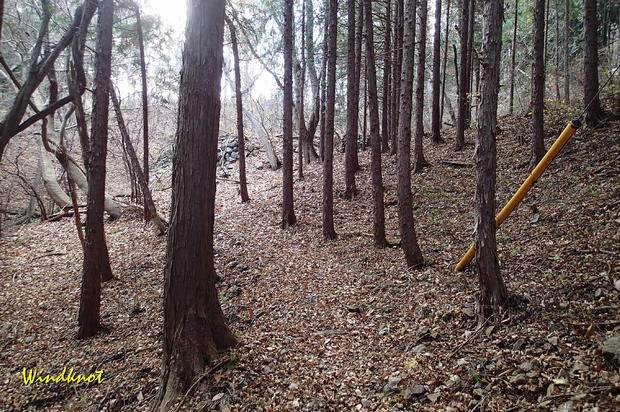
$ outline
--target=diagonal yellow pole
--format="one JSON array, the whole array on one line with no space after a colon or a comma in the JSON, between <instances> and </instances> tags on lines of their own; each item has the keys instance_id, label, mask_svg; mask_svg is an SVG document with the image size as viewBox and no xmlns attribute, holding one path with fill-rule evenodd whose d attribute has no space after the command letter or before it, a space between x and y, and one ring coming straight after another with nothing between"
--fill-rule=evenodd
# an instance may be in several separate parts
<instances>
[{"instance_id":1,"label":"diagonal yellow pole","mask_svg":"<svg viewBox=\"0 0 620 412\"><path fill-rule=\"evenodd\" d=\"M518 205L555 158L581 125L580 120L571 120L557 139L517 191L503 208L496 216L496 225L498 228ZM455 271L462 271L471 261L475 255L475 245L472 243L469 249L456 266Z\"/></svg>"}]
</instances>

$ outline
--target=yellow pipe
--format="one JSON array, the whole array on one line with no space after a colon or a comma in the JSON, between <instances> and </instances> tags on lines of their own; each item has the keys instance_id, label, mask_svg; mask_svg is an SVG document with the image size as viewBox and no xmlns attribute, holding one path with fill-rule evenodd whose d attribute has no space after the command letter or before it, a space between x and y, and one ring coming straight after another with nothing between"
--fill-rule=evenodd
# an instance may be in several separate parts
<instances>
[{"instance_id":1,"label":"yellow pipe","mask_svg":"<svg viewBox=\"0 0 620 412\"><path fill-rule=\"evenodd\" d=\"M580 120L571 120L558 138L533 170L528 177L517 191L503 208L496 216L496 226L499 227L510 214L518 205L551 163L581 125ZM468 265L475 255L475 244L472 243L466 253L455 267L455 271L461 271Z\"/></svg>"}]
</instances>

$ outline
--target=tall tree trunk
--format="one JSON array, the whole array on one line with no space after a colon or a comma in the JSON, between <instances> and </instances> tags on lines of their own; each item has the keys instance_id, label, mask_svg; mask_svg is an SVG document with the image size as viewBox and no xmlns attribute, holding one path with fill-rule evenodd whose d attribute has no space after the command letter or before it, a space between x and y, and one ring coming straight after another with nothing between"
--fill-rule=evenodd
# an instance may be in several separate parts
<instances>
[{"instance_id":1,"label":"tall tree trunk","mask_svg":"<svg viewBox=\"0 0 620 412\"><path fill-rule=\"evenodd\" d=\"M559 12L559 0L556 0L555 5L555 47L554 57L555 63L555 69L554 74L556 98L557 104L559 104L561 100L560 88L559 77L559 62L560 62L559 58L560 46L559 48L560 34L559 25L560 21Z\"/></svg>"},{"instance_id":2,"label":"tall tree trunk","mask_svg":"<svg viewBox=\"0 0 620 412\"><path fill-rule=\"evenodd\" d=\"M386 13L385 36L385 42L383 76L382 110L381 116L382 116L381 130L382 152L389 152L390 125L390 117L391 75L391 29L391 20L392 16L391 11L391 0L386 0ZM368 6L366 12L368 14L372 14L372 12Z\"/></svg>"},{"instance_id":3,"label":"tall tree trunk","mask_svg":"<svg viewBox=\"0 0 620 412\"><path fill-rule=\"evenodd\" d=\"M306 64L305 57L305 2L302 2L301 35L301 43L300 47L301 55L301 61L294 62L295 66L297 86L297 99L298 129L299 133L298 140L298 176L299 180L304 180L303 169L304 148L307 138L307 132L305 120L304 97Z\"/></svg>"},{"instance_id":4,"label":"tall tree trunk","mask_svg":"<svg viewBox=\"0 0 620 412\"><path fill-rule=\"evenodd\" d=\"M372 4L371 0L364 0L365 7L366 47L366 73L367 81L368 101L370 108L371 159L371 168L373 203L373 235L375 247L382 248L387 246L385 231L384 200L383 180L382 178L381 137L379 133L379 107L377 92L377 85L375 60L372 8Z\"/></svg>"},{"instance_id":5,"label":"tall tree trunk","mask_svg":"<svg viewBox=\"0 0 620 412\"><path fill-rule=\"evenodd\" d=\"M455 150L460 152L464 147L465 139L464 135L466 126L466 113L469 109L467 94L467 86L468 72L467 68L468 62L468 52L467 52L469 36L469 11L471 0L462 0L462 4L459 27L460 41L460 60L458 92L458 115L455 145Z\"/></svg>"},{"instance_id":6,"label":"tall tree trunk","mask_svg":"<svg viewBox=\"0 0 620 412\"><path fill-rule=\"evenodd\" d=\"M602 111L599 97L597 93L599 88L598 71L598 33L597 4L597 0L585 0L584 9L584 30L585 34L584 61L584 104L587 108L585 118L587 123L593 125L597 124L602 118Z\"/></svg>"},{"instance_id":7,"label":"tall tree trunk","mask_svg":"<svg viewBox=\"0 0 620 412\"><path fill-rule=\"evenodd\" d=\"M177 139L173 164L173 183L171 225L167 245L167 261L165 269L164 304L164 324L162 374L156 409L162 412L170 410L178 394L185 392L217 357L219 351L235 346L236 340L226 324L215 286L215 270L213 256L213 233L216 185L216 157L220 115L220 85L223 58L224 0L189 0L188 5L188 21L186 26L179 100Z\"/></svg>"},{"instance_id":8,"label":"tall tree trunk","mask_svg":"<svg viewBox=\"0 0 620 412\"><path fill-rule=\"evenodd\" d=\"M475 8L476 0L470 0L468 23L469 24L468 33L467 60L467 80L466 84L467 88L466 92L467 106L465 123L465 127L468 129L471 124L472 101L471 96L473 80L473 62L475 19Z\"/></svg>"},{"instance_id":9,"label":"tall tree trunk","mask_svg":"<svg viewBox=\"0 0 620 412\"><path fill-rule=\"evenodd\" d=\"M440 95L441 79L440 81L441 61L440 51L441 49L441 16L442 0L436 0L435 5L435 21L434 28L433 51L433 66L432 89L432 129L431 142L436 144L441 142L442 140L440 133L441 126L440 111Z\"/></svg>"},{"instance_id":10,"label":"tall tree trunk","mask_svg":"<svg viewBox=\"0 0 620 412\"><path fill-rule=\"evenodd\" d=\"M326 115L323 172L323 191L322 214L322 225L323 235L326 240L332 240L336 238L336 234L334 226L333 207L333 140L335 128L335 103L336 81L337 28L338 0L329 0L330 5L328 17L329 19L328 42L328 54L326 104Z\"/></svg>"},{"instance_id":11,"label":"tall tree trunk","mask_svg":"<svg viewBox=\"0 0 620 412\"><path fill-rule=\"evenodd\" d=\"M423 155L423 146L424 126L423 122L424 112L424 93L425 77L426 55L427 25L427 0L419 0L420 41L419 41L417 73L416 80L416 88L415 92L416 96L414 154L415 159L414 164L414 173L420 172L428 164Z\"/></svg>"},{"instance_id":12,"label":"tall tree trunk","mask_svg":"<svg viewBox=\"0 0 620 412\"><path fill-rule=\"evenodd\" d=\"M570 8L571 0L565 0L564 17L564 83L564 100L566 105L570 105L570 83L569 60L570 55L569 42L570 35L569 28L570 12Z\"/></svg>"},{"instance_id":13,"label":"tall tree trunk","mask_svg":"<svg viewBox=\"0 0 620 412\"><path fill-rule=\"evenodd\" d=\"M359 109L358 104L359 95L355 95L356 89L355 85L356 81L356 29L355 18L356 14L355 5L356 0L347 0L348 20L347 24L348 28L347 52L347 125L345 145L345 187L344 198L350 200L354 198L357 194L357 190L355 182L355 161L354 156L357 154L358 114Z\"/></svg>"},{"instance_id":14,"label":"tall tree trunk","mask_svg":"<svg viewBox=\"0 0 620 412\"><path fill-rule=\"evenodd\" d=\"M442 72L441 89L442 87L441 96L441 102L440 127L442 127L444 114L444 105L446 94L446 79L447 63L448 51L450 16L450 12L451 0L448 0L447 4L446 17L445 39L444 48L443 67Z\"/></svg>"},{"instance_id":15,"label":"tall tree trunk","mask_svg":"<svg viewBox=\"0 0 620 412\"><path fill-rule=\"evenodd\" d=\"M319 157L314 147L314 139L320 116L320 92L319 81L316 69L315 59L314 36L314 9L312 0L305 0L306 9L305 36L305 40L307 55L306 59L309 77L313 95L313 104L311 117L308 122L306 138L303 155L307 164Z\"/></svg>"},{"instance_id":16,"label":"tall tree trunk","mask_svg":"<svg viewBox=\"0 0 620 412\"><path fill-rule=\"evenodd\" d=\"M475 199L475 210L476 266L478 274L480 290L478 309L479 326L484 324L490 316L498 313L498 308L506 303L507 292L501 276L497 257L495 211L496 159L497 105L499 89L499 70L501 62L501 36L503 17L503 0L484 0L484 22L482 54L481 106L478 119L478 142L475 152L477 185Z\"/></svg>"},{"instance_id":17,"label":"tall tree trunk","mask_svg":"<svg viewBox=\"0 0 620 412\"><path fill-rule=\"evenodd\" d=\"M363 0L357 0L359 3L357 21L356 44L356 56L355 79L355 90L354 94L356 101L356 126L355 135L356 135L354 156L354 169L356 173L360 167L359 163L358 148L359 122L359 110L360 88L362 69L363 63L362 42L364 34L364 18L365 8Z\"/></svg>"},{"instance_id":18,"label":"tall tree trunk","mask_svg":"<svg viewBox=\"0 0 620 412\"><path fill-rule=\"evenodd\" d=\"M396 0L396 7L394 31L393 52L393 64L392 69L393 73L392 78L392 106L391 115L392 115L390 132L391 134L391 147L390 154L396 154L398 145L397 142L399 138L398 131L400 109L401 81L403 53L403 46L404 4L405 0Z\"/></svg>"},{"instance_id":19,"label":"tall tree trunk","mask_svg":"<svg viewBox=\"0 0 620 412\"><path fill-rule=\"evenodd\" d=\"M149 209L148 215L157 227L160 235L165 234L167 229L163 222L157 213L155 205L150 192L147 188L147 182L132 143L123 118L120 104L113 85L110 85L110 95L112 103L116 116L123 143L132 166L132 169L136 175L137 180L141 187L144 195L145 207Z\"/></svg>"},{"instance_id":20,"label":"tall tree trunk","mask_svg":"<svg viewBox=\"0 0 620 412\"><path fill-rule=\"evenodd\" d=\"M510 81L510 87L509 110L509 114L513 116L514 106L515 77L516 55L516 41L517 37L518 15L518 0L514 0L514 11L513 32L512 43L511 58Z\"/></svg>"},{"instance_id":21,"label":"tall tree trunk","mask_svg":"<svg viewBox=\"0 0 620 412\"><path fill-rule=\"evenodd\" d=\"M327 78L328 42L329 22L329 18L325 18L323 34L323 49L322 54L323 54L321 74L321 100L320 109L321 113L320 118L320 142L319 140L320 148L319 153L320 161L323 162L325 157L325 148L326 118L327 110L326 112ZM325 14L329 15L330 1L332 0L325 0Z\"/></svg>"},{"instance_id":22,"label":"tall tree trunk","mask_svg":"<svg viewBox=\"0 0 620 412\"><path fill-rule=\"evenodd\" d=\"M143 137L143 170L148 192L149 176L149 126L148 103L147 75L146 70L144 41L140 10L138 5L135 9L137 28L139 50L140 54L140 64L142 88L141 97L142 97ZM145 221L149 221L151 219L149 206L147 208L147 196L144 192L144 188L142 188L144 201L144 217Z\"/></svg>"},{"instance_id":23,"label":"tall tree trunk","mask_svg":"<svg viewBox=\"0 0 620 412\"><path fill-rule=\"evenodd\" d=\"M533 167L541 160L545 153L544 138L544 100L545 78L544 69L544 33L545 17L544 13L545 9L545 0L535 0L534 11L534 43L532 95L532 125L533 129L532 144L532 151L530 163L530 167Z\"/></svg>"},{"instance_id":24,"label":"tall tree trunk","mask_svg":"<svg viewBox=\"0 0 620 412\"><path fill-rule=\"evenodd\" d=\"M245 149L245 144L243 108L241 84L241 77L239 61L238 43L237 41L236 30L233 23L230 19L226 19L230 32L233 54L235 77L235 90L238 140L239 160L239 172L240 190L241 202L247 202L250 200L247 187Z\"/></svg>"},{"instance_id":25,"label":"tall tree trunk","mask_svg":"<svg viewBox=\"0 0 620 412\"><path fill-rule=\"evenodd\" d=\"M82 283L78 321L79 325L78 338L83 339L94 335L100 328L100 304L101 282L112 277L105 238L103 217L105 192L106 161L108 130L109 88L110 83L113 13L114 4L112 0L102 0L99 6L97 30L93 103L93 116L90 148L86 167L88 183L86 230L86 246L84 254Z\"/></svg>"},{"instance_id":26,"label":"tall tree trunk","mask_svg":"<svg viewBox=\"0 0 620 412\"><path fill-rule=\"evenodd\" d=\"M411 185L411 167L410 160L412 104L412 98L415 36L416 10L417 0L406 0L406 7L405 14L402 74L402 80L400 90L400 113L398 127L398 205L401 246L404 251L407 267L419 267L423 265L424 260L418 244L414 225L413 216Z\"/></svg>"},{"instance_id":27,"label":"tall tree trunk","mask_svg":"<svg viewBox=\"0 0 620 412\"><path fill-rule=\"evenodd\" d=\"M293 183L293 151L292 120L293 112L292 70L293 38L293 0L285 0L284 17L285 22L284 39L284 85L283 108L283 193L282 216L281 226L285 228L296 224L296 217L294 212Z\"/></svg>"}]
</instances>

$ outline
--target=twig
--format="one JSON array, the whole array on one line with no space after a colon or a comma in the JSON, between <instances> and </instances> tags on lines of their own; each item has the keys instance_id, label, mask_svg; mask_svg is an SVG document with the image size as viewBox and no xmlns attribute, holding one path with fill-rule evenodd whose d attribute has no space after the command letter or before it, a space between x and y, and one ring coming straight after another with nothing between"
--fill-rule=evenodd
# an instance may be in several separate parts
<instances>
[{"instance_id":1,"label":"twig","mask_svg":"<svg viewBox=\"0 0 620 412\"><path fill-rule=\"evenodd\" d=\"M55 253L50 253L39 256L36 257L31 260L34 261L41 258L51 256L59 256L66 255L66 253L61 253L53 252Z\"/></svg>"}]
</instances>

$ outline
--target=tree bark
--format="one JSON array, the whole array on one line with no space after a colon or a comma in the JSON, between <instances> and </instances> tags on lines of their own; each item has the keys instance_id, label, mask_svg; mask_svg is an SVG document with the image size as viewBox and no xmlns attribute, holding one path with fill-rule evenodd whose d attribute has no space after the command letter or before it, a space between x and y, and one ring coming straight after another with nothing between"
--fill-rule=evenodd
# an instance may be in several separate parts
<instances>
[{"instance_id":1,"label":"tree bark","mask_svg":"<svg viewBox=\"0 0 620 412\"><path fill-rule=\"evenodd\" d=\"M532 143L532 148L530 164L532 168L541 160L545 153L544 138L544 93L545 83L544 52L545 0L535 0L534 11L534 42L532 78L532 126L533 130Z\"/></svg>"},{"instance_id":2,"label":"tree bark","mask_svg":"<svg viewBox=\"0 0 620 412\"><path fill-rule=\"evenodd\" d=\"M347 52L347 125L345 145L345 187L344 198L351 201L357 194L357 190L355 182L355 155L357 155L358 113L359 109L358 104L359 95L355 96L356 90L356 67L357 63L356 54L356 28L355 19L356 15L355 4L356 0L347 0L348 19L347 23L348 29Z\"/></svg>"},{"instance_id":3,"label":"tree bark","mask_svg":"<svg viewBox=\"0 0 620 412\"><path fill-rule=\"evenodd\" d=\"M597 0L585 0L584 7L584 30L585 34L584 61L584 107L587 107L585 117L586 123L593 125L599 123L602 117L602 111L599 97L597 93L599 88L598 69L598 33L597 4Z\"/></svg>"},{"instance_id":4,"label":"tree bark","mask_svg":"<svg viewBox=\"0 0 620 412\"><path fill-rule=\"evenodd\" d=\"M292 120L293 112L292 70L293 36L293 0L285 0L285 9L284 18L285 22L284 39L284 86L283 109L283 194L282 217L281 227L285 228L293 225L297 222L294 211L293 186L293 151Z\"/></svg>"},{"instance_id":5,"label":"tree bark","mask_svg":"<svg viewBox=\"0 0 620 412\"><path fill-rule=\"evenodd\" d=\"M227 18L226 19L230 32L233 54L235 78L236 118L237 116L238 147L239 153L239 168L240 194L242 202L249 202L250 199L248 194L246 173L245 144L245 140L243 119L243 108L239 59L238 45L235 27L231 20Z\"/></svg>"},{"instance_id":6,"label":"tree bark","mask_svg":"<svg viewBox=\"0 0 620 412\"><path fill-rule=\"evenodd\" d=\"M384 198L381 158L382 145L382 138L379 133L379 107L377 92L377 85L375 59L373 26L372 13L372 5L371 0L364 0L366 10L365 14L366 40L366 74L367 80L368 102L370 109L371 158L371 168L373 203L373 236L375 248L383 248L387 246L385 231ZM384 110L386 108L384 99Z\"/></svg>"},{"instance_id":7,"label":"tree bark","mask_svg":"<svg viewBox=\"0 0 620 412\"><path fill-rule=\"evenodd\" d=\"M147 78L145 58L145 51L143 35L143 31L139 6L136 5L135 10L140 58L140 65L142 88L141 96L142 98L143 135L143 173L146 184L146 188L142 187L142 192L144 203L144 217L145 221L151 220L150 209L147 205L148 202L147 197L148 194L144 192L145 188L150 193L149 184L149 120L148 99Z\"/></svg>"},{"instance_id":8,"label":"tree bark","mask_svg":"<svg viewBox=\"0 0 620 412\"><path fill-rule=\"evenodd\" d=\"M471 126L471 122L472 100L471 96L473 80L473 61L475 26L475 8L476 0L470 0L468 23L469 24L468 33L467 58L467 77L466 88L467 109L465 113L466 117L465 122L465 128L467 129Z\"/></svg>"},{"instance_id":9,"label":"tree bark","mask_svg":"<svg viewBox=\"0 0 620 412\"><path fill-rule=\"evenodd\" d=\"M424 109L424 97L426 54L427 26L427 0L418 0L419 9L420 35L418 54L418 60L416 82L416 88L415 92L416 96L414 154L415 159L414 164L414 173L420 172L429 163L424 159L423 148L424 124L423 125Z\"/></svg>"},{"instance_id":10,"label":"tree bark","mask_svg":"<svg viewBox=\"0 0 620 412\"><path fill-rule=\"evenodd\" d=\"M440 54L441 48L441 16L442 0L436 0L435 5L435 21L434 28L433 51L433 66L432 89L432 131L431 142L437 144L443 140L440 133L441 126L440 111L440 92L441 82L440 78L441 72L441 58Z\"/></svg>"},{"instance_id":11,"label":"tree bark","mask_svg":"<svg viewBox=\"0 0 620 412\"><path fill-rule=\"evenodd\" d=\"M516 41L517 37L518 15L518 0L515 0L514 5L514 11L513 32L512 43L511 58L510 81L509 113L509 114L513 116L514 106L515 75L516 57Z\"/></svg>"},{"instance_id":12,"label":"tree bark","mask_svg":"<svg viewBox=\"0 0 620 412\"><path fill-rule=\"evenodd\" d=\"M391 0L386 0L386 12L385 41L383 79L382 110L381 116L382 116L381 132L382 152L389 152L390 127L390 115L391 77L392 71L391 64L391 29L392 31L391 22L392 15L391 12ZM371 8L367 7L366 14L372 14Z\"/></svg>"},{"instance_id":13,"label":"tree bark","mask_svg":"<svg viewBox=\"0 0 620 412\"><path fill-rule=\"evenodd\" d=\"M417 241L413 218L411 183L411 169L410 158L412 107L413 72L414 60L416 0L406 0L405 21L404 28L403 59L400 92L400 109L398 133L398 200L399 222L401 241L401 246L404 252L407 266L415 268L422 266L424 262L422 254Z\"/></svg>"},{"instance_id":14,"label":"tree bark","mask_svg":"<svg viewBox=\"0 0 620 412\"><path fill-rule=\"evenodd\" d=\"M188 5L188 20L186 26L179 100L177 139L173 164L173 184L171 222L167 245L167 261L165 269L162 378L155 409L162 412L171 410L177 395L185 391L218 356L218 352L236 345L236 340L226 324L215 286L215 271L213 253L213 235L216 183L216 157L220 115L220 86L223 58L224 0L189 0Z\"/></svg>"},{"instance_id":15,"label":"tree bark","mask_svg":"<svg viewBox=\"0 0 620 412\"><path fill-rule=\"evenodd\" d=\"M86 228L85 238L86 246L84 254L82 283L78 323L79 323L78 338L83 339L93 336L100 328L100 303L101 281L112 278L112 274L105 239L103 219L105 191L106 162L108 127L109 91L111 68L111 56L114 0L101 0L98 15L93 103L93 117L90 148L86 167L88 184Z\"/></svg>"},{"instance_id":16,"label":"tree bark","mask_svg":"<svg viewBox=\"0 0 620 412\"><path fill-rule=\"evenodd\" d=\"M506 303L507 293L501 276L497 257L495 211L496 159L497 107L499 88L499 70L501 62L501 36L503 17L503 0L484 0L484 21L482 54L481 103L478 120L478 143L476 147L476 171L477 183L475 201L476 266L478 274L480 290L478 309L479 325L483 325L491 315L498 313L498 308Z\"/></svg>"},{"instance_id":17,"label":"tree bark","mask_svg":"<svg viewBox=\"0 0 620 412\"><path fill-rule=\"evenodd\" d=\"M469 109L467 94L468 64L468 58L469 24L469 11L471 0L462 0L462 5L459 28L460 33L460 60L458 92L458 116L454 151L463 151L465 140L464 134L466 126L466 113Z\"/></svg>"},{"instance_id":18,"label":"tree bark","mask_svg":"<svg viewBox=\"0 0 620 412\"><path fill-rule=\"evenodd\" d=\"M325 137L324 146L323 177L322 225L323 236L327 240L332 240L336 238L333 213L334 212L333 199L333 141L335 126L334 122L335 118L336 67L337 39L337 24L338 4L337 0L329 0L330 5L329 12L328 47L328 53L326 103Z\"/></svg>"}]
</instances>

